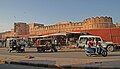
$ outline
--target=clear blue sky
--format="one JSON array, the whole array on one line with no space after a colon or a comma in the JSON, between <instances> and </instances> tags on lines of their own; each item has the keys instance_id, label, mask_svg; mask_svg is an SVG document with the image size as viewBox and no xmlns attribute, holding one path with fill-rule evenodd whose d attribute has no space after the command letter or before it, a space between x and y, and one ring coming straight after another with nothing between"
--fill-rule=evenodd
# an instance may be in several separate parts
<instances>
[{"instance_id":1,"label":"clear blue sky","mask_svg":"<svg viewBox=\"0 0 120 69\"><path fill-rule=\"evenodd\" d=\"M37 22L42 23L46 25L50 25L54 24L58 22L70 21L75 22L81 22L85 19L90 17L103 16L109 16L113 17L113 19L114 23L119 22L120 22L120 0L0 0L0 32L4 31L9 30L13 27L14 22L24 22L28 23Z\"/></svg>"}]
</instances>

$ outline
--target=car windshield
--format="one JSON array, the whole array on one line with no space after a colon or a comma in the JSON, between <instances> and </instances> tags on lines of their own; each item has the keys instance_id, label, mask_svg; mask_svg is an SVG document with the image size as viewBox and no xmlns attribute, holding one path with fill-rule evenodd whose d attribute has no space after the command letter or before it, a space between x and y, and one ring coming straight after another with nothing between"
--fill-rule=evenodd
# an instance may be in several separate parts
<instances>
[{"instance_id":1,"label":"car windshield","mask_svg":"<svg viewBox=\"0 0 120 69\"><path fill-rule=\"evenodd\" d=\"M80 40L81 43L87 43L85 42L89 39L86 37L81 37Z\"/></svg>"}]
</instances>

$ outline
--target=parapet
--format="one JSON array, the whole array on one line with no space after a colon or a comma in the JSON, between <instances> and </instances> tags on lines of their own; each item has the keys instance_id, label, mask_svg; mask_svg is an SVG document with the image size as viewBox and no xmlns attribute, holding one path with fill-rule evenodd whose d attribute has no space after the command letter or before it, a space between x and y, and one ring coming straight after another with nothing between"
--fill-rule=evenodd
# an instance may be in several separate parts
<instances>
[{"instance_id":1,"label":"parapet","mask_svg":"<svg viewBox=\"0 0 120 69\"><path fill-rule=\"evenodd\" d=\"M104 18L103 16L99 17L98 16L96 17L88 18L83 21L85 23L112 23L112 17L105 16Z\"/></svg>"}]
</instances>

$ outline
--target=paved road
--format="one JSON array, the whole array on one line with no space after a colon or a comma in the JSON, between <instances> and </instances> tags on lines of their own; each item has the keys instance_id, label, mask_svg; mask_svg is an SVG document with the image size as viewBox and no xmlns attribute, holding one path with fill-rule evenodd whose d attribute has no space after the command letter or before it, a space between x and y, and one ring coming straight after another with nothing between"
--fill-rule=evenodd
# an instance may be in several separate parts
<instances>
[{"instance_id":1,"label":"paved road","mask_svg":"<svg viewBox=\"0 0 120 69\"><path fill-rule=\"evenodd\" d=\"M1 64L0 67L0 69L56 69L54 68L50 68L38 67L30 66L18 65L6 64Z\"/></svg>"},{"instance_id":2,"label":"paved road","mask_svg":"<svg viewBox=\"0 0 120 69\"><path fill-rule=\"evenodd\" d=\"M5 55L15 55L13 56L17 55L15 56L21 56L27 54L31 55L35 57L47 57L60 58L69 58L82 59L105 59L103 58L107 59L105 58L110 59L119 59L120 57L120 51L112 52L108 53L108 56L106 57L99 56L87 57L84 52L81 52L78 48L77 51L72 50L70 51L60 51L52 53L48 51L49 52L43 53L38 53L35 48L27 48L25 53L18 53L14 52L10 53L7 52L7 49L3 48L0 48L0 54Z\"/></svg>"},{"instance_id":3,"label":"paved road","mask_svg":"<svg viewBox=\"0 0 120 69\"><path fill-rule=\"evenodd\" d=\"M4 59L8 61L9 64L9 61L15 61L20 60L20 62L34 63L38 63L47 64L54 65L56 64L58 66L70 65L74 66L78 66L82 64L89 65L89 64L93 64L94 67L94 63L96 64L97 62L97 66L100 62L100 66L99 64L100 67L102 62L102 65L104 61L105 62L108 64L105 66L109 66L109 65L113 67L120 66L119 63L120 63L119 57L120 59L120 51L117 51L108 53L108 56L107 57L97 56L90 57L86 56L84 52L79 49L66 49L56 52L52 53L48 51L45 53L38 53L35 48L27 48L25 53L18 53L14 52L10 53L7 52L7 49L3 48L0 48L0 56L3 57L4 57ZM36 58L30 59L23 57L25 55L28 54L33 56ZM113 63L108 63L108 61L112 61L116 62L114 64L116 65L111 64ZM3 59L2 57L1 59ZM119 62L117 62L118 60Z\"/></svg>"}]
</instances>

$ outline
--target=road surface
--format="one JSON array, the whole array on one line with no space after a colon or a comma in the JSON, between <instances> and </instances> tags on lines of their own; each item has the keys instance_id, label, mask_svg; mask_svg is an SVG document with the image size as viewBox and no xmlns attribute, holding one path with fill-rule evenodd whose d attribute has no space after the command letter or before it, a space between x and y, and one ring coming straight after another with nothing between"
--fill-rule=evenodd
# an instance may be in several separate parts
<instances>
[{"instance_id":1,"label":"road surface","mask_svg":"<svg viewBox=\"0 0 120 69\"><path fill-rule=\"evenodd\" d=\"M0 69L57 69L55 68L51 68L39 67L30 66L18 65L6 64L1 64L0 67Z\"/></svg>"},{"instance_id":2,"label":"road surface","mask_svg":"<svg viewBox=\"0 0 120 69\"><path fill-rule=\"evenodd\" d=\"M110 52L108 52L108 56L107 57L97 56L89 57L85 55L85 53L80 51L80 49L68 51L63 51L65 50L61 51L63 50L56 52L52 53L48 51L45 53L38 53L36 49L34 48L27 48L25 53L17 53L13 51L12 53L8 53L7 51L8 50L4 48L0 48L0 54L3 55L11 55L18 56L22 56L26 54L33 55L31 56L38 57L47 57L60 58L69 58L82 59L105 59L103 58L107 59L105 58L110 59L119 59L120 57L120 51Z\"/></svg>"},{"instance_id":3,"label":"road surface","mask_svg":"<svg viewBox=\"0 0 120 69\"><path fill-rule=\"evenodd\" d=\"M5 59L9 60L7 61L12 60L14 61L19 60L25 62L36 63L53 64L53 65L55 64L59 66L70 65L76 66L76 65L78 66L82 64L89 65L89 63L92 63L94 66L94 62L95 64L98 63L96 64L102 63L103 65L103 62L109 63L107 62L111 61L109 62L114 61L116 61L113 63L115 63L114 65L110 63L108 64L106 64L106 66L110 66L109 65L113 67L120 66L118 63L120 62L120 59L119 60L120 56L120 51L110 52L108 52L108 56L106 57L99 56L95 56L89 57L85 55L84 51L81 51L81 49L67 49L61 50L57 52L53 52L53 53L48 51L45 53L38 53L36 49L34 48L26 48L26 49L25 53L17 53L13 51L12 53L8 53L7 51L8 50L4 48L0 48L0 57L5 57ZM23 56L27 54L28 55L30 55L34 57L33 59L28 59ZM118 61L119 61L119 62L115 62ZM101 66L100 64L99 66Z\"/></svg>"}]
</instances>

